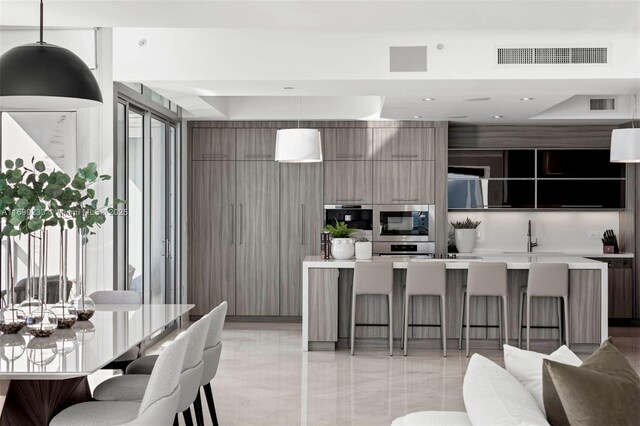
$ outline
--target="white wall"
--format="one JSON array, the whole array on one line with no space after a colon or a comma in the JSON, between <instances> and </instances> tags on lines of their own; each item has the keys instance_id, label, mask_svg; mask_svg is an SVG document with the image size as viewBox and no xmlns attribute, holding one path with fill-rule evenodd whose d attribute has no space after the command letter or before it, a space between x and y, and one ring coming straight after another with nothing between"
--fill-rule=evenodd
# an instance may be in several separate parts
<instances>
[{"instance_id":1,"label":"white wall","mask_svg":"<svg viewBox=\"0 0 640 426\"><path fill-rule=\"evenodd\" d=\"M527 235L527 221L531 219L533 240L538 239L539 246L533 251L546 252L568 251L579 253L602 253L602 244L600 238L605 229L613 229L618 236L619 224L619 212L505 212L488 211L484 212L449 212L449 221L464 220L468 216L473 220L481 220L482 222L478 229L479 237L477 238L475 251L505 251L522 252L526 251ZM588 237L590 232L597 232L597 238L593 239Z\"/></svg>"}]
</instances>

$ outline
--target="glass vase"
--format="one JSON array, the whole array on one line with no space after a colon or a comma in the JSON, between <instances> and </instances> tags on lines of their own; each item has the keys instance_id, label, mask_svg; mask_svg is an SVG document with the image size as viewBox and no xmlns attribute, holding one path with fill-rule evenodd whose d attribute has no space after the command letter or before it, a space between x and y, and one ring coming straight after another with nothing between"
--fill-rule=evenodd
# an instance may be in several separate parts
<instances>
[{"instance_id":1,"label":"glass vase","mask_svg":"<svg viewBox=\"0 0 640 426\"><path fill-rule=\"evenodd\" d=\"M80 234L81 239L80 244L80 256L78 280L80 291L80 295L71 302L73 306L72 310L77 316L77 321L88 321L94 315L96 307L94 302L90 297L86 295L86 282L87 260L87 237L85 233Z\"/></svg>"},{"instance_id":2,"label":"glass vase","mask_svg":"<svg viewBox=\"0 0 640 426\"><path fill-rule=\"evenodd\" d=\"M57 329L67 329L71 327L76 323L77 319L76 309L73 306L67 299L67 290L68 286L67 275L67 270L68 254L67 243L68 243L66 230L61 229L60 236L60 257L58 291L58 302L49 309L57 316Z\"/></svg>"},{"instance_id":3,"label":"glass vase","mask_svg":"<svg viewBox=\"0 0 640 426\"><path fill-rule=\"evenodd\" d=\"M4 334L16 334L22 330L26 321L26 316L23 310L16 307L14 303L15 289L15 283L13 269L13 255L14 243L13 238L7 236L7 243L5 261L5 282L7 283L6 298L6 304L0 310L0 331Z\"/></svg>"},{"instance_id":4,"label":"glass vase","mask_svg":"<svg viewBox=\"0 0 640 426\"><path fill-rule=\"evenodd\" d=\"M56 353L57 347L55 338L51 337L47 337L43 338L30 340L27 345L27 357L32 364L42 367L51 363L56 357Z\"/></svg>"},{"instance_id":5,"label":"glass vase","mask_svg":"<svg viewBox=\"0 0 640 426\"><path fill-rule=\"evenodd\" d=\"M0 336L0 358L8 362L12 362L20 358L24 354L26 347L26 342L23 336L19 334L4 334Z\"/></svg>"},{"instance_id":6,"label":"glass vase","mask_svg":"<svg viewBox=\"0 0 640 426\"><path fill-rule=\"evenodd\" d=\"M41 305L40 309L32 312L32 315L27 317L27 329L32 336L39 338L46 337L50 337L54 332L57 327L57 318L54 312L45 308L45 305Z\"/></svg>"},{"instance_id":7,"label":"glass vase","mask_svg":"<svg viewBox=\"0 0 640 426\"><path fill-rule=\"evenodd\" d=\"M22 309L29 318L33 312L39 310L41 304L41 301L34 296L34 280L33 273L35 269L35 238L31 232L27 236L28 249L27 247L27 271L26 294L26 298L19 305L20 309Z\"/></svg>"}]
</instances>

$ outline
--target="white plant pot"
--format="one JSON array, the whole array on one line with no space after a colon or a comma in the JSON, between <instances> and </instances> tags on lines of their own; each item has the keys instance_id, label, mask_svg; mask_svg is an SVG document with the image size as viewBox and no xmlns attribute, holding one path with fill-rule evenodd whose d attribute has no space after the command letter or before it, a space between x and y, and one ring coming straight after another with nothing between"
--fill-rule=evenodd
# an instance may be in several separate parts
<instances>
[{"instance_id":1,"label":"white plant pot","mask_svg":"<svg viewBox=\"0 0 640 426\"><path fill-rule=\"evenodd\" d=\"M476 241L477 229L455 229L455 244L458 252L463 253L468 253L472 252L475 246Z\"/></svg>"},{"instance_id":2,"label":"white plant pot","mask_svg":"<svg viewBox=\"0 0 640 426\"><path fill-rule=\"evenodd\" d=\"M355 256L357 260L367 260L372 259L372 243L368 241L364 242L365 241L355 242Z\"/></svg>"},{"instance_id":3,"label":"white plant pot","mask_svg":"<svg viewBox=\"0 0 640 426\"><path fill-rule=\"evenodd\" d=\"M355 247L354 240L350 238L333 238L331 245L331 252L334 259L340 260L344 260L349 259L353 257L355 252Z\"/></svg>"}]
</instances>

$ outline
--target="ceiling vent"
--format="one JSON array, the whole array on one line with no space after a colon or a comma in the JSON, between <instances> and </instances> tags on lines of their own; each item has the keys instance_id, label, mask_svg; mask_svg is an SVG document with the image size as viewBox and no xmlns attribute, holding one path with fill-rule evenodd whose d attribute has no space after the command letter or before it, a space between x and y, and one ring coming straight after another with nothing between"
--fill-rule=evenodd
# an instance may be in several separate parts
<instances>
[{"instance_id":1,"label":"ceiling vent","mask_svg":"<svg viewBox=\"0 0 640 426\"><path fill-rule=\"evenodd\" d=\"M390 46L390 72L427 72L427 46Z\"/></svg>"},{"instance_id":2,"label":"ceiling vent","mask_svg":"<svg viewBox=\"0 0 640 426\"><path fill-rule=\"evenodd\" d=\"M602 47L578 48L568 47L556 47L552 48L497 48L497 63L501 65L524 64L608 64L608 47Z\"/></svg>"},{"instance_id":3,"label":"ceiling vent","mask_svg":"<svg viewBox=\"0 0 640 426\"><path fill-rule=\"evenodd\" d=\"M616 98L589 98L589 111L616 111Z\"/></svg>"}]
</instances>

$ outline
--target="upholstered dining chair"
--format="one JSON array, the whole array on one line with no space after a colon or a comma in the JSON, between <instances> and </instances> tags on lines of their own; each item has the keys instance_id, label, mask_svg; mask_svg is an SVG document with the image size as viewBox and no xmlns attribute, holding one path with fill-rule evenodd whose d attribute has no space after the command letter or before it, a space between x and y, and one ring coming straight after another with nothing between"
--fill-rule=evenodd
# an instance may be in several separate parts
<instances>
[{"instance_id":1,"label":"upholstered dining chair","mask_svg":"<svg viewBox=\"0 0 640 426\"><path fill-rule=\"evenodd\" d=\"M182 365L180 376L181 393L177 409L175 413L176 421L178 413L182 413L186 425L192 425L192 416L190 407L194 402L199 392L200 384L204 368L203 353L207 336L211 322L209 317L205 316L188 328L185 332L180 334L179 337L186 335L187 352ZM142 399L151 376L158 367L154 367L150 374L128 374L121 376L112 377L101 383L94 389L93 398L100 401L134 401ZM163 352L154 358L158 363Z\"/></svg>"},{"instance_id":2,"label":"upholstered dining chair","mask_svg":"<svg viewBox=\"0 0 640 426\"><path fill-rule=\"evenodd\" d=\"M142 301L140 293L132 291L97 291L90 294L90 297L97 306L102 305L135 305L140 306ZM141 348L139 344L124 353L114 360L103 367L101 369L120 370L124 371L129 364L141 356Z\"/></svg>"},{"instance_id":3,"label":"upholstered dining chair","mask_svg":"<svg viewBox=\"0 0 640 426\"><path fill-rule=\"evenodd\" d=\"M228 302L224 301L203 318L209 318L211 322L204 349L203 354L204 369L201 382L201 387L203 388L209 412L214 426L218 426L218 421L212 391L211 382L216 376L222 349L222 345L221 338L228 307ZM127 374L150 374L153 369L157 355L152 355L143 357L133 362L127 369ZM200 393L198 392L194 405L196 413L196 418L199 425L204 425L204 412Z\"/></svg>"},{"instance_id":4,"label":"upholstered dining chair","mask_svg":"<svg viewBox=\"0 0 640 426\"><path fill-rule=\"evenodd\" d=\"M186 343L186 336L180 336L163 351L158 358L154 372L149 378L141 401L93 401L77 404L67 408L55 416L50 422L50 426L84 426L88 424L93 426L112 425L171 425L174 421L175 413L181 396L180 371L176 366L183 364L188 347Z\"/></svg>"}]
</instances>

